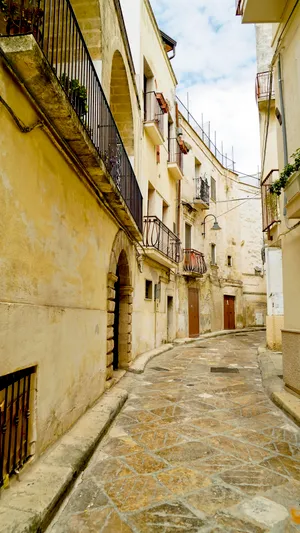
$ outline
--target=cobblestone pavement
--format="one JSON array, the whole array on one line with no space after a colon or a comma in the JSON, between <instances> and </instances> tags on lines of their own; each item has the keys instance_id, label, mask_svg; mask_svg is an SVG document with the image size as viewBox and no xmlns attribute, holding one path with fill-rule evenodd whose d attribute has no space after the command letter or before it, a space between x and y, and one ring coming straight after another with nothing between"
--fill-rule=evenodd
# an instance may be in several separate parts
<instances>
[{"instance_id":1,"label":"cobblestone pavement","mask_svg":"<svg viewBox=\"0 0 300 533\"><path fill-rule=\"evenodd\" d=\"M300 430L272 404L263 390L257 362L257 347L263 340L264 333L255 332L199 341L195 344L178 347L152 360L143 375L127 375L120 384L130 392L129 400L97 450L61 511L48 529L48 533L159 533L200 532L295 533L300 530Z\"/></svg>"}]
</instances>

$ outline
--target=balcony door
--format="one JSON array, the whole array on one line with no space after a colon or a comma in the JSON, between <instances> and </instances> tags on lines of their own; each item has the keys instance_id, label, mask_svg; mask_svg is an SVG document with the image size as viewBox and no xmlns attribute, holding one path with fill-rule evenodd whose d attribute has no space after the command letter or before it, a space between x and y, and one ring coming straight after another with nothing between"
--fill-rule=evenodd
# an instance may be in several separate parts
<instances>
[{"instance_id":1,"label":"balcony door","mask_svg":"<svg viewBox=\"0 0 300 533\"><path fill-rule=\"evenodd\" d=\"M188 288L188 297L189 319L189 337L193 338L198 337L200 333L199 326L199 290L194 288Z\"/></svg>"},{"instance_id":2,"label":"balcony door","mask_svg":"<svg viewBox=\"0 0 300 533\"><path fill-rule=\"evenodd\" d=\"M186 223L185 224L185 249L190 249L192 248L191 243L191 232L192 228L190 224Z\"/></svg>"}]
</instances>

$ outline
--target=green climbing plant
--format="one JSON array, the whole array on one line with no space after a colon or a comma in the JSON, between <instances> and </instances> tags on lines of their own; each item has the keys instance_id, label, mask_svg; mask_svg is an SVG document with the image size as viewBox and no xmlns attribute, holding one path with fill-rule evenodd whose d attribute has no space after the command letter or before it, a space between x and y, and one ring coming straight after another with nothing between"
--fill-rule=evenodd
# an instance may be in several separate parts
<instances>
[{"instance_id":1,"label":"green climbing plant","mask_svg":"<svg viewBox=\"0 0 300 533\"><path fill-rule=\"evenodd\" d=\"M288 163L280 174L280 177L271 185L269 190L271 194L275 195L280 196L282 189L286 189L285 188L292 174L300 169L300 149L299 147L292 156L294 163Z\"/></svg>"}]
</instances>

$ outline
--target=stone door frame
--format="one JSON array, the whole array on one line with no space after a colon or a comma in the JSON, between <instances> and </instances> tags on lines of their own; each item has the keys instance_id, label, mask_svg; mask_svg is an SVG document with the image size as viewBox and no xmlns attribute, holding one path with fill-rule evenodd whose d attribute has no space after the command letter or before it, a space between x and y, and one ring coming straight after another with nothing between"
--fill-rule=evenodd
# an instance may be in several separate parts
<instances>
[{"instance_id":1,"label":"stone door frame","mask_svg":"<svg viewBox=\"0 0 300 533\"><path fill-rule=\"evenodd\" d=\"M109 271L107 277L107 344L106 367L106 380L110 380L113 376L114 327L115 311L115 284L118 278L116 274L118 267L120 279L120 302L119 335L118 339L119 353L119 368L128 369L132 360L132 312L133 292L131 271L129 261L132 251L132 246L124 232L120 229L114 241L111 254Z\"/></svg>"}]
</instances>

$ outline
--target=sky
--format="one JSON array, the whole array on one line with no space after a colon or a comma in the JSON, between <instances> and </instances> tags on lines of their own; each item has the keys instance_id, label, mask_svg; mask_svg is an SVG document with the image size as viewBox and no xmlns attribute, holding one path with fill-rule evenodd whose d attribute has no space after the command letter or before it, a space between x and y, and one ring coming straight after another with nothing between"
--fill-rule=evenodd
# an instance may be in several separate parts
<instances>
[{"instance_id":1,"label":"sky","mask_svg":"<svg viewBox=\"0 0 300 533\"><path fill-rule=\"evenodd\" d=\"M242 25L240 17L235 17L235 0L190 0L186 2L181 0L150 0L160 29L177 41L176 57L171 61L179 83L177 94L185 104L189 93L189 110L201 126L202 114L206 123L210 122L212 140L216 129L218 148L224 142L224 150L230 158L233 145L237 171L252 174L257 173L260 161L259 146L258 112L255 97L255 78L256 74L255 27L251 25Z\"/></svg>"}]
</instances>

